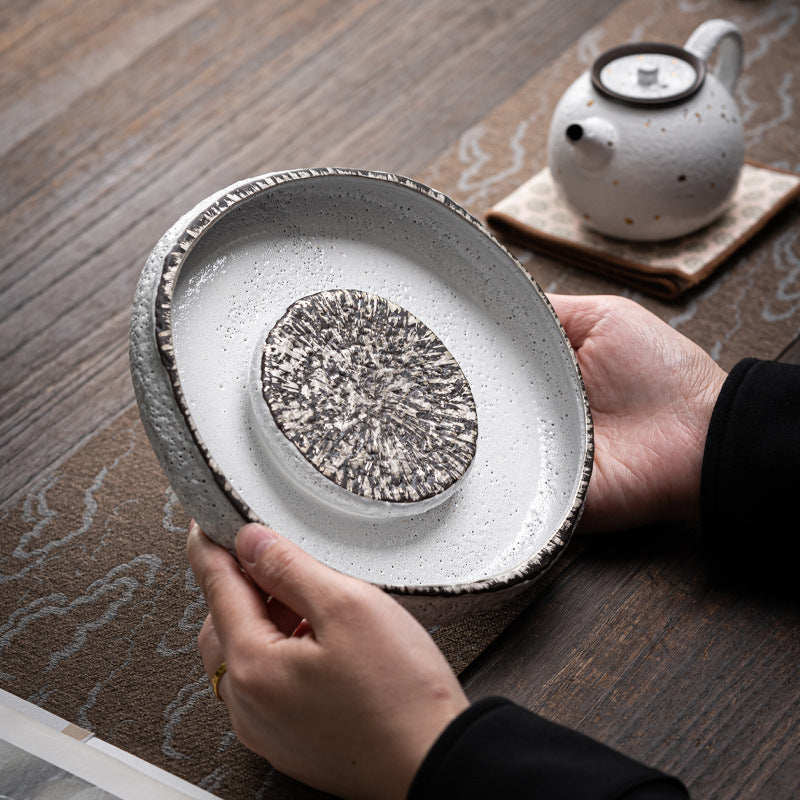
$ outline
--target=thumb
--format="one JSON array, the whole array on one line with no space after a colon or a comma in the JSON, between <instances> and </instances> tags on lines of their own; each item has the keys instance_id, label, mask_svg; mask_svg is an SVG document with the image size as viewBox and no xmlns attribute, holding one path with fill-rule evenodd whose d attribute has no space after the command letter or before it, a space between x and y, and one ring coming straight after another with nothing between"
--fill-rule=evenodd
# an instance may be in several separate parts
<instances>
[{"instance_id":1,"label":"thumb","mask_svg":"<svg viewBox=\"0 0 800 800\"><path fill-rule=\"evenodd\" d=\"M305 617L312 625L323 622L330 602L352 579L322 564L293 543L263 525L249 524L241 528L236 539L236 549L239 562L250 577L264 592L278 600L301 617Z\"/></svg>"}]
</instances>

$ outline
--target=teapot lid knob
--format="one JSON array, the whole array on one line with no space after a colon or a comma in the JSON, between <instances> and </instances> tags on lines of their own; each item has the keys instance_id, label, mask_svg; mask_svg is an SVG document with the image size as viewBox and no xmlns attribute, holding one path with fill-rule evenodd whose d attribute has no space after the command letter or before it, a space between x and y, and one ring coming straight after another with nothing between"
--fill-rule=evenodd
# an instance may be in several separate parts
<instances>
[{"instance_id":1,"label":"teapot lid knob","mask_svg":"<svg viewBox=\"0 0 800 800\"><path fill-rule=\"evenodd\" d=\"M705 62L696 55L684 49L670 44L654 43L635 43L612 48L599 56L592 65L591 78L596 89L612 99L634 105L663 105L681 101L695 93L703 83L706 73Z\"/></svg>"},{"instance_id":2,"label":"teapot lid knob","mask_svg":"<svg viewBox=\"0 0 800 800\"><path fill-rule=\"evenodd\" d=\"M657 64L650 62L644 62L639 65L637 71L638 79L638 83L643 86L649 86L655 83L658 79L658 73L659 69Z\"/></svg>"}]
</instances>

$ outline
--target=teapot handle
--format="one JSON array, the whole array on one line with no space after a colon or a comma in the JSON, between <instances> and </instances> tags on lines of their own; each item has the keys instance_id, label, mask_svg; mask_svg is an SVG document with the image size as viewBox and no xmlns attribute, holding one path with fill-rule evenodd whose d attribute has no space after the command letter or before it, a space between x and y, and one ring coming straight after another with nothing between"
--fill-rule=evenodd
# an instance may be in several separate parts
<instances>
[{"instance_id":1,"label":"teapot handle","mask_svg":"<svg viewBox=\"0 0 800 800\"><path fill-rule=\"evenodd\" d=\"M723 19L712 19L701 24L691 35L683 48L702 60L707 61L715 49L719 46L719 57L715 73L720 82L732 93L737 82L742 67L744 47L741 33L738 27L733 23Z\"/></svg>"}]
</instances>

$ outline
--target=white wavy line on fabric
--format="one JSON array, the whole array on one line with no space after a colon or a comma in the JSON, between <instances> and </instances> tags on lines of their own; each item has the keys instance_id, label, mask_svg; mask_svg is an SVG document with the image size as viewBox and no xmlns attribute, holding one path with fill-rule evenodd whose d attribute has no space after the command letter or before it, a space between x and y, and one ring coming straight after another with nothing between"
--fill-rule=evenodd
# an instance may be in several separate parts
<instances>
[{"instance_id":1,"label":"white wavy line on fabric","mask_svg":"<svg viewBox=\"0 0 800 800\"><path fill-rule=\"evenodd\" d=\"M70 609L63 606L68 602L66 596L60 593L54 593L45 597L38 598L26 606L16 609L8 618L7 622L0 626L0 655L8 646L16 634L22 631L32 622L41 617L55 615L64 616ZM0 678L4 680L16 680L16 676L4 671L2 667L2 661L0 657Z\"/></svg>"},{"instance_id":2,"label":"white wavy line on fabric","mask_svg":"<svg viewBox=\"0 0 800 800\"><path fill-rule=\"evenodd\" d=\"M141 565L145 567L144 587L152 583L161 564L161 559L152 554L138 556L127 563L116 566L103 577L90 584L85 594L71 601L62 593L54 593L36 599L14 611L0 628L0 654L8 647L12 640L34 622L50 617L63 618L80 608L100 601L110 593L117 593L121 591L121 595L109 603L98 617L91 621L82 623L76 627L72 640L67 646L51 654L46 670L51 670L61 661L78 652L85 643L89 633L104 626L113 620L120 608L128 604L141 584L137 577L124 573ZM9 679L15 677L0 670L0 676Z\"/></svg>"},{"instance_id":3,"label":"white wavy line on fabric","mask_svg":"<svg viewBox=\"0 0 800 800\"><path fill-rule=\"evenodd\" d=\"M229 765L221 765L216 767L213 771L202 778L196 785L200 788L215 793L218 789L224 785L233 771L233 767Z\"/></svg>"},{"instance_id":4,"label":"white wavy line on fabric","mask_svg":"<svg viewBox=\"0 0 800 800\"><path fill-rule=\"evenodd\" d=\"M199 631L208 612L208 608L202 592L195 579L191 569L187 568L184 575L184 588L186 592L195 595L194 599L186 606L180 619L177 624L178 634L189 634L189 640L178 646L171 646L167 641L168 637L176 632L172 629L164 633L156 648L158 654L165 657L172 657L190 652L195 648Z\"/></svg>"},{"instance_id":5,"label":"white wavy line on fabric","mask_svg":"<svg viewBox=\"0 0 800 800\"><path fill-rule=\"evenodd\" d=\"M215 752L215 756L220 756L232 745L238 741L238 737L233 729L223 733L220 737L220 743Z\"/></svg>"},{"instance_id":6,"label":"white wavy line on fabric","mask_svg":"<svg viewBox=\"0 0 800 800\"><path fill-rule=\"evenodd\" d=\"M479 124L468 130L461 136L458 142L458 158L463 163L471 165L460 174L457 186L462 190L471 189L470 180L473 175L479 173L481 169L491 158L489 154L481 149L479 145L480 140L486 132L486 126ZM470 156L474 150L474 156Z\"/></svg>"},{"instance_id":7,"label":"white wavy line on fabric","mask_svg":"<svg viewBox=\"0 0 800 800\"><path fill-rule=\"evenodd\" d=\"M460 162L467 165L460 174L457 185L461 192L472 192L462 201L462 205L470 206L485 198L492 187L521 171L526 161L526 151L522 139L534 123L547 113L547 119L545 124L549 124L550 104L546 99L548 87L561 77L551 70L537 94L537 102L528 115L519 122L509 141L509 148L511 152L511 165L502 168L480 179L476 179L484 166L494 161L504 163L507 159L501 159L481 149L480 142L486 131L485 125L479 124L465 132L459 140L457 152Z\"/></svg>"},{"instance_id":8,"label":"white wavy line on fabric","mask_svg":"<svg viewBox=\"0 0 800 800\"><path fill-rule=\"evenodd\" d=\"M527 132L531 118L520 120L509 141L511 160L510 165L481 179L477 178L484 166L497 157L481 149L481 140L487 130L480 124L466 132L459 140L458 149L459 160L470 165L460 174L457 186L460 192L471 192L463 203L468 206L476 203L487 196L492 186L521 171L525 161L525 150L521 142Z\"/></svg>"},{"instance_id":9,"label":"white wavy line on fabric","mask_svg":"<svg viewBox=\"0 0 800 800\"><path fill-rule=\"evenodd\" d=\"M731 305L732 311L731 317L734 321L733 325L728 328L723 336L716 341L708 351L713 360L719 362L725 346L743 326L742 313L743 301L746 297L748 292L753 286L763 263L763 257L750 256L747 269L737 275L735 280L743 283Z\"/></svg>"},{"instance_id":10,"label":"white wavy line on fabric","mask_svg":"<svg viewBox=\"0 0 800 800\"><path fill-rule=\"evenodd\" d=\"M800 258L795 252L795 247L800 237L800 229L793 228L780 235L773 245L770 255L776 271L786 273L779 281L774 296L766 298L761 311L761 317L765 322L772 323L785 321L800 312ZM702 303L717 294L723 286L727 286L731 280L738 280L737 265L743 262L741 260L725 270L717 280L708 282L704 288L688 302L680 312L667 319L668 324L677 330L683 325L696 317ZM715 342L710 349L710 354L717 362L721 355L723 347L742 326L741 315L741 302L747 291L754 283L754 276L763 263L764 255L754 254L747 259L750 267L744 275L746 282L744 287L738 294L738 302L734 307L736 312L734 328L728 331L725 336ZM779 310L775 306L780 303L789 303L787 308ZM799 323L794 335L800 334Z\"/></svg>"},{"instance_id":11,"label":"white wavy line on fabric","mask_svg":"<svg viewBox=\"0 0 800 800\"><path fill-rule=\"evenodd\" d=\"M26 698L27 702L43 708L51 696L57 691L57 687L50 683L46 683L37 689L38 690Z\"/></svg>"},{"instance_id":12,"label":"white wavy line on fabric","mask_svg":"<svg viewBox=\"0 0 800 800\"><path fill-rule=\"evenodd\" d=\"M578 50L578 60L581 65L585 67L591 66L597 57L605 48L601 44L605 34L604 27L590 29L579 38L577 46Z\"/></svg>"},{"instance_id":13,"label":"white wavy line on fabric","mask_svg":"<svg viewBox=\"0 0 800 800\"><path fill-rule=\"evenodd\" d=\"M207 677L201 669L201 676L180 689L176 698L168 704L163 713L167 721L162 730L164 735L161 746L161 751L170 758L178 760L189 758L186 754L179 751L173 746L175 730L201 699L206 702L216 701ZM191 671L197 672L199 667Z\"/></svg>"},{"instance_id":14,"label":"white wavy line on fabric","mask_svg":"<svg viewBox=\"0 0 800 800\"><path fill-rule=\"evenodd\" d=\"M742 120L745 131L748 130L750 120L759 113L760 105L757 101L751 98L750 91L754 81L754 77L747 75L740 76L735 92L735 98L741 112Z\"/></svg>"},{"instance_id":15,"label":"white wavy line on fabric","mask_svg":"<svg viewBox=\"0 0 800 800\"><path fill-rule=\"evenodd\" d=\"M779 281L774 297L767 299L762 309L761 316L765 322L777 322L785 320L800 312L800 258L796 251L800 250L800 230L794 228L787 231L776 240L773 247L774 261L776 270L786 273ZM782 311L775 310L773 303L785 303L789 306ZM796 333L800 333L800 319Z\"/></svg>"},{"instance_id":16,"label":"white wavy line on fabric","mask_svg":"<svg viewBox=\"0 0 800 800\"><path fill-rule=\"evenodd\" d=\"M133 451L137 433L137 422L129 430L130 436L127 449L113 460L110 466L103 466L95 476L90 486L84 493L84 509L81 525L60 538L52 539L42 546L29 550L25 549L29 544L36 541L49 527L58 518L58 514L50 509L47 503L47 494L51 488L59 482L64 475L59 473L41 482L27 495L23 504L22 518L24 522L34 524L30 530L22 534L17 545L9 556L4 561L13 558L24 560L35 559L14 574L0 574L0 585L23 577L41 564L50 553L88 532L94 521L98 508L95 495L102 487L108 475L117 467L121 460Z\"/></svg>"},{"instance_id":17,"label":"white wavy line on fabric","mask_svg":"<svg viewBox=\"0 0 800 800\"><path fill-rule=\"evenodd\" d=\"M728 280L728 272L717 281L709 281L699 293L695 295L679 313L674 315L666 320L668 324L677 330L685 323L694 319L699 309L700 302L711 297L718 292L720 288Z\"/></svg>"},{"instance_id":18,"label":"white wavy line on fabric","mask_svg":"<svg viewBox=\"0 0 800 800\"><path fill-rule=\"evenodd\" d=\"M114 506L111 512L106 518L103 525L103 533L97 546L90 552L90 556L93 560L99 551L108 545L108 541L109 537L115 538L116 532L113 526L115 522L119 519L121 509L130 505L139 505L139 499L127 499Z\"/></svg>"},{"instance_id":19,"label":"white wavy line on fabric","mask_svg":"<svg viewBox=\"0 0 800 800\"><path fill-rule=\"evenodd\" d=\"M57 515L47 504L47 492L61 479L61 472L56 472L52 477L39 484L27 495L23 504L22 515L23 522L34 523L34 527L27 536L23 536L13 554L17 557L26 558L30 555L19 551L23 543L27 543L28 539L37 537ZM36 513L32 510L35 500Z\"/></svg>"},{"instance_id":20,"label":"white wavy line on fabric","mask_svg":"<svg viewBox=\"0 0 800 800\"><path fill-rule=\"evenodd\" d=\"M176 508L180 508L180 502L177 496L174 492L171 486L167 486L165 493L167 500L164 506L163 512L162 525L167 532L176 533L188 534L188 529L174 524L174 517Z\"/></svg>"},{"instance_id":21,"label":"white wavy line on fabric","mask_svg":"<svg viewBox=\"0 0 800 800\"><path fill-rule=\"evenodd\" d=\"M85 642L90 632L103 627L114 619L118 610L131 601L138 589L148 587L153 583L162 563L161 559L154 554L141 554L127 563L119 565L89 586L89 592L95 591L94 597L102 597L107 591L122 587L126 588L122 597L108 606L104 614L99 619L78 625L72 644L51 655L47 668L49 670L53 668L62 660L78 652ZM126 571L144 564L146 577L143 583L133 576L125 575ZM69 606L84 605L83 598L79 598Z\"/></svg>"},{"instance_id":22,"label":"white wavy line on fabric","mask_svg":"<svg viewBox=\"0 0 800 800\"><path fill-rule=\"evenodd\" d=\"M0 585L19 578L23 577L42 562L48 551L47 547L28 553L21 549L30 539L38 537L58 515L48 507L47 494L50 489L59 482L62 477L61 473L56 472L53 476L36 484L23 501L22 520L27 523L34 523L33 529L22 536L15 549L10 555L0 561L1 565L13 558L22 559L27 559L40 554L40 558L13 574L0 574ZM58 546L59 541L54 541L49 549L53 549ZM73 536L69 535L66 538L67 542Z\"/></svg>"},{"instance_id":23,"label":"white wavy line on fabric","mask_svg":"<svg viewBox=\"0 0 800 800\"><path fill-rule=\"evenodd\" d=\"M768 31L758 37L756 46L746 48L744 55L743 70L747 70L753 62L769 55L774 44L788 36L800 19L800 9L795 5L786 3L785 0L777 0L760 13L748 19L737 16L732 19L745 34L765 25L784 18L783 23L776 28Z\"/></svg>"},{"instance_id":24,"label":"white wavy line on fabric","mask_svg":"<svg viewBox=\"0 0 800 800\"><path fill-rule=\"evenodd\" d=\"M127 642L127 648L124 659L114 667L110 669L104 677L96 683L90 692L87 700L78 712L78 724L93 731L93 727L88 715L95 704L102 690L121 672L131 663L135 652L139 645L137 634L140 629L149 625L159 606L159 599L165 592L169 592L178 574L178 570L174 569L173 574L168 576L162 589L158 591L153 599L145 599L141 604L146 610L138 615L140 621L121 639ZM151 581L145 584L145 588L150 585Z\"/></svg>"},{"instance_id":25,"label":"white wavy line on fabric","mask_svg":"<svg viewBox=\"0 0 800 800\"><path fill-rule=\"evenodd\" d=\"M748 143L754 143L750 139L749 122L758 112L762 103L750 97L755 78L748 72L754 63L770 55L772 47L779 41L789 35L797 24L800 12L796 6L780 1L773 3L760 13L749 19L743 19L735 15L732 19L745 34L785 17L785 21L776 28L758 36L756 46L745 48L743 71L738 83L735 94L742 111L742 116ZM756 96L763 95L761 83L756 87Z\"/></svg>"},{"instance_id":26,"label":"white wavy line on fabric","mask_svg":"<svg viewBox=\"0 0 800 800\"><path fill-rule=\"evenodd\" d=\"M254 800L268 800L272 797L272 793L275 787L275 778L278 773L271 766L268 766L267 762L263 762L266 769L262 783L256 791L254 796Z\"/></svg>"},{"instance_id":27,"label":"white wavy line on fabric","mask_svg":"<svg viewBox=\"0 0 800 800\"><path fill-rule=\"evenodd\" d=\"M88 717L88 713L95 704L99 695L102 690L104 685L104 681L97 681L90 690L87 696L87 701L78 709L77 716L77 724L81 727L87 730L93 731L94 727Z\"/></svg>"},{"instance_id":28,"label":"white wavy line on fabric","mask_svg":"<svg viewBox=\"0 0 800 800\"><path fill-rule=\"evenodd\" d=\"M781 107L780 114L754 127L745 128L745 145L749 148L759 144L764 134L778 126L795 118L794 109L794 99L789 93L794 81L794 72L785 72L778 87L778 95Z\"/></svg>"},{"instance_id":29,"label":"white wavy line on fabric","mask_svg":"<svg viewBox=\"0 0 800 800\"><path fill-rule=\"evenodd\" d=\"M718 0L703 0L692 2L688 0L683 0L678 3L678 10L684 13L695 13L705 11L714 7L714 5L718 3Z\"/></svg>"},{"instance_id":30,"label":"white wavy line on fabric","mask_svg":"<svg viewBox=\"0 0 800 800\"><path fill-rule=\"evenodd\" d=\"M524 137L533 123L540 119L545 112L550 113L549 103L544 100L546 90L558 77L552 71L537 96L541 99L528 115L520 121L509 140L510 164L482 178L480 176L484 167L494 161L499 161L496 155L485 151L481 148L481 141L486 132L486 127L480 123L465 132L459 139L457 154L460 162L467 165L460 175L457 184L459 191L467 195L462 203L468 207L475 204L487 197L492 187L521 171L526 161L526 151L523 143ZM603 34L602 29L592 29L579 38L578 43L579 56L581 60L591 56L599 47L599 41Z\"/></svg>"},{"instance_id":31,"label":"white wavy line on fabric","mask_svg":"<svg viewBox=\"0 0 800 800\"><path fill-rule=\"evenodd\" d=\"M215 792L224 786L233 771L230 765L224 764L217 767L197 782L198 786L208 791ZM261 761L265 770L262 782L253 794L254 800L260 800L260 798L269 798L274 788L275 769L265 761ZM230 730L223 733L220 737L220 743L215 754L218 758L231 746L239 740L234 730Z\"/></svg>"}]
</instances>

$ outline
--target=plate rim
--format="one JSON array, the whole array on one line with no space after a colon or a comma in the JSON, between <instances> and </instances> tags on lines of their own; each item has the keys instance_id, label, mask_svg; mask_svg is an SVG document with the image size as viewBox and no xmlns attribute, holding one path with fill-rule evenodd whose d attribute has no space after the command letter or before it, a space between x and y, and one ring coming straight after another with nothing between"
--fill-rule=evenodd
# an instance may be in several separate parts
<instances>
[{"instance_id":1,"label":"plate rim","mask_svg":"<svg viewBox=\"0 0 800 800\"><path fill-rule=\"evenodd\" d=\"M154 298L154 327L156 351L167 374L174 401L197 449L219 488L236 512L247 522L265 524L227 479L203 440L191 414L180 380L172 335L172 303L181 267L201 237L230 212L254 197L284 184L309 179L353 177L386 182L411 190L428 197L458 216L485 236L521 271L555 323L567 350L577 380L584 413L584 447L581 474L569 508L558 528L550 534L545 545L520 564L496 575L461 583L418 585L371 582L391 594L426 597L475 595L498 591L532 580L544 573L564 550L581 515L593 466L594 448L593 421L584 382L575 352L553 307L543 290L515 256L475 217L445 194L418 181L391 172L335 167L289 169L240 181L215 196L184 225L178 238L163 257Z\"/></svg>"}]
</instances>

